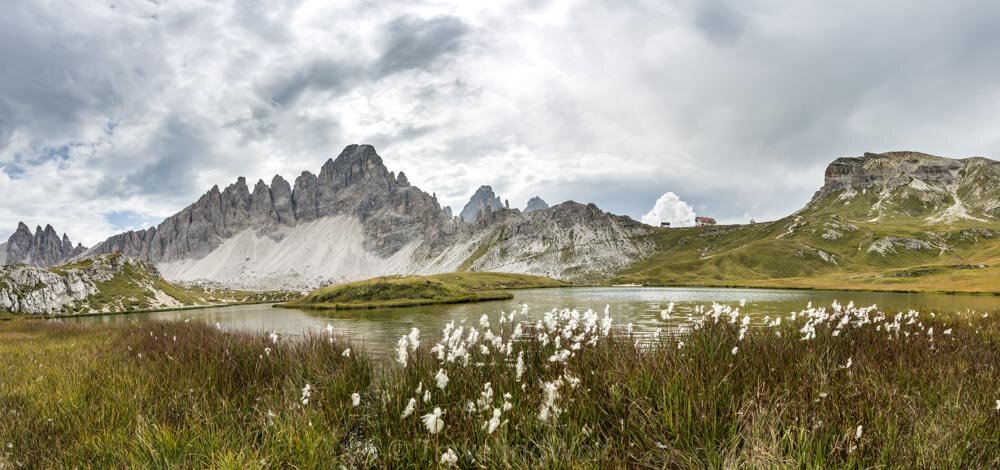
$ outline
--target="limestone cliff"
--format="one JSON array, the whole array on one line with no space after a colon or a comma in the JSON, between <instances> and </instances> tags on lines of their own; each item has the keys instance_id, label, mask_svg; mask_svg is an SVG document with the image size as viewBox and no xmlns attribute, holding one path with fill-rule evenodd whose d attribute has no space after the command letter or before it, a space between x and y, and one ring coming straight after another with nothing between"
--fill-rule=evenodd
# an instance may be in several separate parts
<instances>
[{"instance_id":1,"label":"limestone cliff","mask_svg":"<svg viewBox=\"0 0 1000 470\"><path fill-rule=\"evenodd\" d=\"M85 247L79 244L74 246L67 235L63 234L61 238L52 226L47 224L43 230L39 225L33 234L25 223L21 222L16 230L4 245L4 255L2 264L11 264L22 263L38 267L48 267L62 263L79 255L85 251Z\"/></svg>"}]
</instances>

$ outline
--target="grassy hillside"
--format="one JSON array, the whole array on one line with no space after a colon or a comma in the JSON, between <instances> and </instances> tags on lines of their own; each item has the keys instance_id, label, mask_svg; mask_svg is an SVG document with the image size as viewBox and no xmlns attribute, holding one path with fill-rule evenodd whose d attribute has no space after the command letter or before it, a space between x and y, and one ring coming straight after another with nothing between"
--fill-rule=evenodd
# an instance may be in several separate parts
<instances>
[{"instance_id":1,"label":"grassy hillside","mask_svg":"<svg viewBox=\"0 0 1000 470\"><path fill-rule=\"evenodd\" d=\"M798 213L777 221L752 225L662 229L650 236L658 248L656 255L638 262L612 279L611 283L635 283L655 285L701 285L893 290L1000 293L1000 223L996 219L962 220L939 222L928 220L919 202L909 196L893 199L891 204L880 204L872 192L849 198L836 194L815 202Z\"/></svg>"},{"instance_id":2,"label":"grassy hillside","mask_svg":"<svg viewBox=\"0 0 1000 470\"><path fill-rule=\"evenodd\" d=\"M510 299L513 295L505 290L528 288L561 286L566 284L547 277L517 274L482 272L461 272L422 276L404 276L382 277L332 286L311 293L301 299L281 305L293 308L344 309L404 307L408 306Z\"/></svg>"}]
</instances>

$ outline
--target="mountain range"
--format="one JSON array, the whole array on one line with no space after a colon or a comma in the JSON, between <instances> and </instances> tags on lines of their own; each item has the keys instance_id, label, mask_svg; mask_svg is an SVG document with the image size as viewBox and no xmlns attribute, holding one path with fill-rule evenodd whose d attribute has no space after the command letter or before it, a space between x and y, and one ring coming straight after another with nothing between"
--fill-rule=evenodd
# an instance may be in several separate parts
<instances>
[{"instance_id":1,"label":"mountain range","mask_svg":"<svg viewBox=\"0 0 1000 470\"><path fill-rule=\"evenodd\" d=\"M571 281L652 284L763 285L922 289L961 283L960 290L1000 290L1000 272L1000 163L984 158L953 159L912 152L893 152L835 159L826 169L824 184L802 210L776 221L753 224L688 228L655 228L626 217L608 213L593 205L568 201L551 207L539 198L532 198L524 210L512 209L488 186L479 187L456 218L434 196L411 184L405 174L389 171L373 147L353 144L322 166L318 174L303 171L291 184L279 174L250 188L243 177L223 189L214 186L194 203L152 228L118 234L83 252L63 238L56 246L50 226L32 235L23 224L7 244L7 262L31 260L39 265L117 252L154 265L168 280L255 289L304 288L389 274L424 274L454 271L499 271L543 275Z\"/></svg>"}]
</instances>

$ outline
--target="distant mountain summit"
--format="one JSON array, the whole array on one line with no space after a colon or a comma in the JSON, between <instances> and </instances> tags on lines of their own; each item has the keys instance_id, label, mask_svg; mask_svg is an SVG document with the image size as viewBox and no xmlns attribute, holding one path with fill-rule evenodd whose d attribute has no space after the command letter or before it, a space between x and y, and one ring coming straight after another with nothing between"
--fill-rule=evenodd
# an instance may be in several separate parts
<instances>
[{"instance_id":1,"label":"distant mountain summit","mask_svg":"<svg viewBox=\"0 0 1000 470\"><path fill-rule=\"evenodd\" d=\"M860 157L837 158L826 169L824 186L817 192L807 209L831 204L859 216L864 211L871 221L903 218L922 218L930 222L950 222L960 220L1000 220L1000 162L980 157L954 159L913 152L889 152L885 153L866 153Z\"/></svg>"},{"instance_id":2,"label":"distant mountain summit","mask_svg":"<svg viewBox=\"0 0 1000 470\"><path fill-rule=\"evenodd\" d=\"M93 247L84 256L116 252L155 264L166 279L189 282L208 281L234 286L266 289L307 287L390 274L421 274L465 270L487 270L546 275L566 279L599 278L610 274L653 250L653 243L636 238L649 232L649 228L627 217L610 215L593 206L570 202L528 214L507 208L488 186L480 187L457 219L433 196L412 185L404 174L390 172L371 145L349 145L336 158L325 161L318 175L305 171L291 184L276 174L269 185L259 180L251 190L242 176L224 189L214 186L197 201L151 229L118 234Z\"/></svg>"},{"instance_id":3,"label":"distant mountain summit","mask_svg":"<svg viewBox=\"0 0 1000 470\"><path fill-rule=\"evenodd\" d=\"M532 212L532 211L548 209L549 206L544 200L537 196L535 196L528 200L527 204L523 212Z\"/></svg>"},{"instance_id":4,"label":"distant mountain summit","mask_svg":"<svg viewBox=\"0 0 1000 470\"><path fill-rule=\"evenodd\" d=\"M19 222L17 229L3 246L4 250L3 264L16 264L21 263L39 267L48 267L58 265L82 253L87 249L82 245L74 245L65 233L61 237L51 225L47 225L44 229L37 225L33 234L26 224Z\"/></svg>"},{"instance_id":5,"label":"distant mountain summit","mask_svg":"<svg viewBox=\"0 0 1000 470\"><path fill-rule=\"evenodd\" d=\"M498 196L494 194L492 187L488 185L483 185L478 188L460 213L460 217L467 222L475 222L482 214L494 211L504 207L504 205Z\"/></svg>"}]
</instances>

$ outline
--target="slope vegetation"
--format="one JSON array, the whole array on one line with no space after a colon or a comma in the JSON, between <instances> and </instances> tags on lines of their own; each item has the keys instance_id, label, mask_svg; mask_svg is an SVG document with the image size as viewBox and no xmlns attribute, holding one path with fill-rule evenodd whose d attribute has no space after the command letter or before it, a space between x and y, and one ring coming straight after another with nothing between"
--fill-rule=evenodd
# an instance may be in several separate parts
<instances>
[{"instance_id":1,"label":"slope vegetation","mask_svg":"<svg viewBox=\"0 0 1000 470\"><path fill-rule=\"evenodd\" d=\"M382 277L332 286L311 293L299 300L280 305L292 308L343 309L384 308L437 304L459 303L509 299L513 297L507 290L514 289L563 286L567 284L546 277L518 274L479 272L449 273L425 276L406 276Z\"/></svg>"},{"instance_id":2,"label":"slope vegetation","mask_svg":"<svg viewBox=\"0 0 1000 470\"><path fill-rule=\"evenodd\" d=\"M869 154L859 159L838 159L827 169L827 183L804 209L790 216L773 222L747 225L658 230L647 238L657 245L656 254L625 268L612 282L666 285L717 285L995 293L1000 291L1000 223L996 211L998 204L998 163L981 158L957 160L900 152L887 154Z\"/></svg>"}]
</instances>

